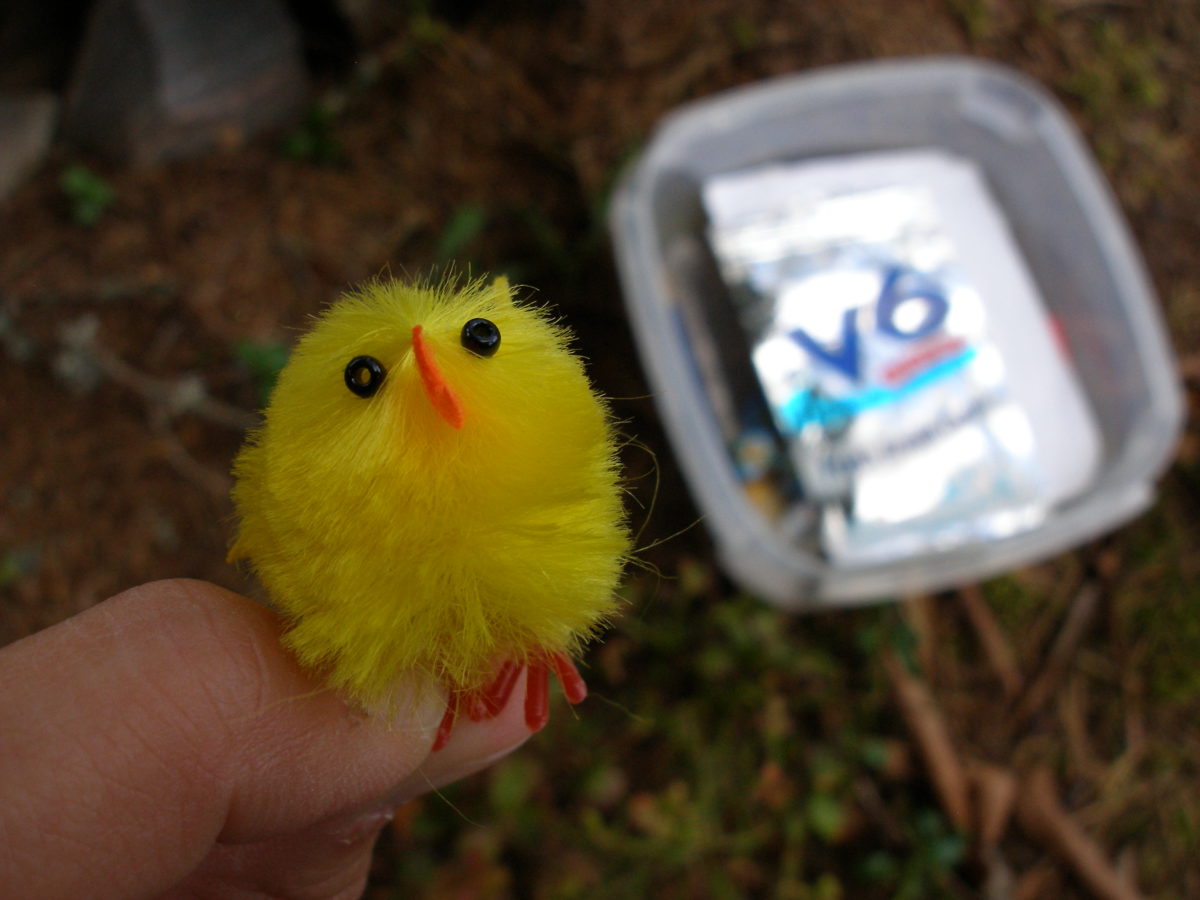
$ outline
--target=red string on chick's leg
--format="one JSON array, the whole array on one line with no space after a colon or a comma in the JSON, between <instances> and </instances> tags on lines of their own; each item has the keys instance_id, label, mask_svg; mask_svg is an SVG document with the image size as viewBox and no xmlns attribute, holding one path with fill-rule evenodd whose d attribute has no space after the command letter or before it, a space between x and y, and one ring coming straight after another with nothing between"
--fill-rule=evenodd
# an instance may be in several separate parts
<instances>
[{"instance_id":1,"label":"red string on chick's leg","mask_svg":"<svg viewBox=\"0 0 1200 900\"><path fill-rule=\"evenodd\" d=\"M505 707L512 693L523 667L514 661L508 661L501 666L492 682L480 691L473 694L468 709L468 716L473 721L482 721L496 717Z\"/></svg>"},{"instance_id":2,"label":"red string on chick's leg","mask_svg":"<svg viewBox=\"0 0 1200 900\"><path fill-rule=\"evenodd\" d=\"M565 654L556 651L533 661L526 666L512 661L503 663L492 681L482 689L471 692L453 692L435 737L433 751L440 750L448 740L460 711L465 711L470 720L477 722L495 718L507 704L523 669L527 671L524 711L527 727L533 732L541 730L549 720L549 675L552 670L562 686L564 696L573 706L587 698L588 690L586 684L575 666Z\"/></svg>"},{"instance_id":3,"label":"red string on chick's leg","mask_svg":"<svg viewBox=\"0 0 1200 900\"><path fill-rule=\"evenodd\" d=\"M530 663L525 704L526 723L533 732L539 730L548 722L549 713L548 684L550 671L554 672L562 687L565 698L574 706L586 698L588 693L586 684L573 663L562 652L554 652L546 655L543 659Z\"/></svg>"},{"instance_id":4,"label":"red string on chick's leg","mask_svg":"<svg viewBox=\"0 0 1200 900\"><path fill-rule=\"evenodd\" d=\"M448 700L446 710L435 733L435 738L430 752L436 752L445 746L452 732L457 717L462 694L452 691Z\"/></svg>"},{"instance_id":5,"label":"red string on chick's leg","mask_svg":"<svg viewBox=\"0 0 1200 900\"><path fill-rule=\"evenodd\" d=\"M495 718L506 706L524 666L510 660L502 665L490 684L477 691L451 691L445 712L436 731L432 751L437 751L443 748L449 740L460 712L465 712L470 721L479 722Z\"/></svg>"},{"instance_id":6,"label":"red string on chick's leg","mask_svg":"<svg viewBox=\"0 0 1200 900\"><path fill-rule=\"evenodd\" d=\"M562 687L565 697L571 705L576 705L586 699L588 692L587 685L570 659L560 652L556 652L549 655L549 662Z\"/></svg>"},{"instance_id":7,"label":"red string on chick's leg","mask_svg":"<svg viewBox=\"0 0 1200 900\"><path fill-rule=\"evenodd\" d=\"M549 696L548 692L549 672L546 666L535 663L528 667L525 703L525 721L532 733L541 730L547 722L549 717Z\"/></svg>"}]
</instances>

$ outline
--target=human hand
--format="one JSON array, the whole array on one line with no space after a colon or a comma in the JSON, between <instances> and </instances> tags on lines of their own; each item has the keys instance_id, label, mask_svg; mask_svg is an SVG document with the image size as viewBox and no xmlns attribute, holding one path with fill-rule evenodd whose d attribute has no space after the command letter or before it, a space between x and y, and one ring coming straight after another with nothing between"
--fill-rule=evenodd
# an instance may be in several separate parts
<instances>
[{"instance_id":1,"label":"human hand","mask_svg":"<svg viewBox=\"0 0 1200 900\"><path fill-rule=\"evenodd\" d=\"M396 806L432 788L462 778L512 751L529 736L518 702L484 723L461 720L445 748L429 753L444 707L444 695L433 696L390 724L366 718L303 674L280 645L276 615L244 598L201 581L164 581L133 588L67 621L0 650L0 883L17 896L45 898L224 897L349 898L363 892L374 842Z\"/></svg>"}]
</instances>

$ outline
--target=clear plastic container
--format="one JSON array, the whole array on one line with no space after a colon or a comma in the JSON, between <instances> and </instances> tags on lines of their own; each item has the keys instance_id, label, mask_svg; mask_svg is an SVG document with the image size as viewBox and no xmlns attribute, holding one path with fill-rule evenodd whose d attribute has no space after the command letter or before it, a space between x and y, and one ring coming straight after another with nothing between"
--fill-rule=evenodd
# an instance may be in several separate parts
<instances>
[{"instance_id":1,"label":"clear plastic container","mask_svg":"<svg viewBox=\"0 0 1200 900\"><path fill-rule=\"evenodd\" d=\"M677 456L728 573L745 587L784 607L809 608L892 597L965 583L1052 555L1111 529L1146 508L1179 434L1183 410L1173 359L1143 266L1099 171L1061 108L1042 88L1006 68L963 58L927 58L836 67L752 86L697 102L670 115L618 188L610 217L618 265L641 356ZM925 204L942 215L921 241L839 233L860 193L900 186L894 196L918 198L908 216L920 225ZM944 469L957 471L924 507L902 497ZM895 378L899 387L848 387L847 377L868 380L867 369ZM816 285L827 291L818 307L795 306ZM949 247L950 264L927 263L933 244ZM796 411L796 396L837 402ZM969 447L968 462L948 463L952 448ZM810 321L828 329L818 340L805 332ZM845 299L866 285L868 300ZM999 386L981 402L989 377ZM828 473L853 472L845 485Z\"/></svg>"}]
</instances>

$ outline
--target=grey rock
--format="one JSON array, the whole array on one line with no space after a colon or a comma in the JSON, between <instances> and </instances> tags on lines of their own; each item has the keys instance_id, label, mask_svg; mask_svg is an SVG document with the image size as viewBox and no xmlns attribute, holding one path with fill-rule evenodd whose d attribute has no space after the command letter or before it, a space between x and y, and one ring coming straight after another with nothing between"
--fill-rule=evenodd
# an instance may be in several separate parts
<instances>
[{"instance_id":1,"label":"grey rock","mask_svg":"<svg viewBox=\"0 0 1200 900\"><path fill-rule=\"evenodd\" d=\"M44 92L33 92L28 94L0 95L0 199L4 198L30 174L44 158L50 146L54 131L59 103L52 93Z\"/></svg>"},{"instance_id":2,"label":"grey rock","mask_svg":"<svg viewBox=\"0 0 1200 900\"><path fill-rule=\"evenodd\" d=\"M281 0L98 0L86 28L81 54L70 84L63 126L65 136L119 161L143 164L197 154L219 144L235 143L294 121L304 109L308 91L299 32Z\"/></svg>"}]
</instances>

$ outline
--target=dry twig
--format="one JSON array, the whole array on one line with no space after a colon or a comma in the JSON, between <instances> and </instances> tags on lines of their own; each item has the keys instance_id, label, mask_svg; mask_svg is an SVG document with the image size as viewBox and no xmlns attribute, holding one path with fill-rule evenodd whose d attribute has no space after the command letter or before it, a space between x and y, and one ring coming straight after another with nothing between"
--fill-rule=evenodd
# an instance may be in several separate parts
<instances>
[{"instance_id":1,"label":"dry twig","mask_svg":"<svg viewBox=\"0 0 1200 900\"><path fill-rule=\"evenodd\" d=\"M901 611L909 627L916 637L916 654L917 669L928 683L935 684L939 681L937 672L938 624L936 601L928 595L918 595L905 599L901 605Z\"/></svg>"},{"instance_id":2,"label":"dry twig","mask_svg":"<svg viewBox=\"0 0 1200 900\"><path fill-rule=\"evenodd\" d=\"M1059 897L1063 892L1062 877L1058 868L1050 857L1045 857L1019 875L1013 887L1012 900L1044 900L1049 897Z\"/></svg>"},{"instance_id":3,"label":"dry twig","mask_svg":"<svg viewBox=\"0 0 1200 900\"><path fill-rule=\"evenodd\" d=\"M1020 699L1013 717L1015 724L1023 723L1039 712L1057 690L1081 641L1094 619L1099 605L1100 589L1094 582L1086 582L1076 594L1039 673Z\"/></svg>"},{"instance_id":4,"label":"dry twig","mask_svg":"<svg viewBox=\"0 0 1200 900\"><path fill-rule=\"evenodd\" d=\"M1087 778L1096 781L1104 776L1107 767L1093 748L1088 729L1088 686L1083 674L1077 670L1067 679L1063 689L1058 692L1058 715L1069 760L1075 771Z\"/></svg>"},{"instance_id":5,"label":"dry twig","mask_svg":"<svg viewBox=\"0 0 1200 900\"><path fill-rule=\"evenodd\" d=\"M983 853L980 860L984 873L980 894L982 900L1013 900L1016 887L1016 878L1011 867L997 846Z\"/></svg>"},{"instance_id":6,"label":"dry twig","mask_svg":"<svg viewBox=\"0 0 1200 900\"><path fill-rule=\"evenodd\" d=\"M981 855L985 855L999 844L1008 828L1016 800L1018 783L1016 775L1005 767L981 761L975 761L969 766L968 775L974 799L974 822Z\"/></svg>"},{"instance_id":7,"label":"dry twig","mask_svg":"<svg viewBox=\"0 0 1200 900\"><path fill-rule=\"evenodd\" d=\"M199 486L213 496L224 499L228 497L232 486L232 479L227 473L212 469L197 460L176 436L168 433L158 438L157 445L163 460L173 467L178 473Z\"/></svg>"},{"instance_id":8,"label":"dry twig","mask_svg":"<svg viewBox=\"0 0 1200 900\"><path fill-rule=\"evenodd\" d=\"M891 681L901 713L924 761L930 777L946 815L955 827L965 831L970 826L970 812L968 783L964 768L954 747L947 727L938 705L922 681L908 672L902 661L894 653L887 652L882 659Z\"/></svg>"},{"instance_id":9,"label":"dry twig","mask_svg":"<svg viewBox=\"0 0 1200 900\"><path fill-rule=\"evenodd\" d=\"M1054 777L1047 766L1038 766L1022 781L1017 810L1022 827L1035 839L1045 842L1058 857L1071 868L1083 884L1100 900L1138 900L1142 896L1135 886L1121 878L1094 840L1087 835L1061 803Z\"/></svg>"},{"instance_id":10,"label":"dry twig","mask_svg":"<svg viewBox=\"0 0 1200 900\"><path fill-rule=\"evenodd\" d=\"M253 413L211 397L202 378L196 375L187 375L174 379L157 378L140 371L103 346L98 339L99 321L95 315L85 315L61 327L59 335L64 349L59 358L71 361L71 368L86 372L98 372L108 379L138 395L148 404L156 415L169 419L184 413L191 413L211 423L237 431L243 431L256 424L258 418Z\"/></svg>"},{"instance_id":11,"label":"dry twig","mask_svg":"<svg viewBox=\"0 0 1200 900\"><path fill-rule=\"evenodd\" d=\"M154 378L137 370L97 343L93 343L90 352L97 366L114 382L136 393L145 400L165 410L171 415L189 412L214 424L242 432L256 423L255 415L209 396L201 378L187 376L171 380Z\"/></svg>"},{"instance_id":12,"label":"dry twig","mask_svg":"<svg viewBox=\"0 0 1200 900\"><path fill-rule=\"evenodd\" d=\"M977 586L968 586L959 592L960 602L974 630L990 666L1000 683L1006 697L1012 698L1019 694L1023 685L1023 679L1012 646L989 605Z\"/></svg>"}]
</instances>

